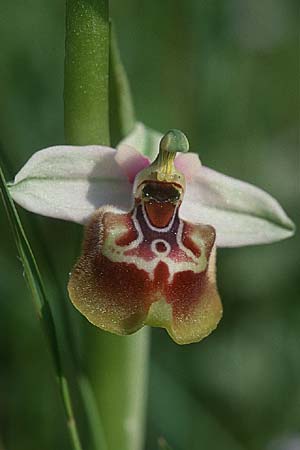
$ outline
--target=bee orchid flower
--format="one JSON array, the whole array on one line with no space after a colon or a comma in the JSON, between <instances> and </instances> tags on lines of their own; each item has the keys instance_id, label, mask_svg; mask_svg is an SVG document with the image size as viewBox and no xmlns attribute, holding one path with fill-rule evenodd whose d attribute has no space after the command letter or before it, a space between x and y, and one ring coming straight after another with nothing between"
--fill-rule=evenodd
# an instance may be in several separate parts
<instances>
[{"instance_id":1,"label":"bee orchid flower","mask_svg":"<svg viewBox=\"0 0 300 450\"><path fill-rule=\"evenodd\" d=\"M48 148L35 153L20 171L9 186L12 197L18 204L35 213L85 224L85 235L81 255L71 273L68 288L70 299L78 310L91 322L102 329L121 335L133 333L145 325L165 328L176 343L183 344L200 341L216 327L222 315L222 307L216 284L215 263L217 246L224 247L268 243L290 237L295 227L276 200L260 189L202 166L197 153L188 153L189 147L186 136L178 130L171 130L163 136L153 133L147 144L140 139L144 136L140 126L115 149L101 146L60 146Z\"/></svg>"}]
</instances>

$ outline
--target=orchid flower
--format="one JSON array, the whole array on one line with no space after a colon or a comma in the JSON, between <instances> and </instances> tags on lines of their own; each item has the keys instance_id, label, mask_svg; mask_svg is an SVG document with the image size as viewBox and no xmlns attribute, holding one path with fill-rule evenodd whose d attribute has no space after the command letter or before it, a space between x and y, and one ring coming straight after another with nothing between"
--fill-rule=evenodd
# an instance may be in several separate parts
<instances>
[{"instance_id":1,"label":"orchid flower","mask_svg":"<svg viewBox=\"0 0 300 450\"><path fill-rule=\"evenodd\" d=\"M277 201L261 189L202 166L197 153L188 153L188 140L179 130L170 130L164 137L138 124L134 131L114 149L102 146L57 146L44 149L34 154L16 176L9 186L13 199L24 208L39 214L86 224L82 253L71 274L68 286L69 296L74 305L91 322L102 329L121 335L133 333L145 325L164 327L178 344L197 342L209 334L217 325L222 315L222 307L216 284L215 264L216 247L231 247L274 242L292 236L295 227Z\"/></svg>"}]
</instances>

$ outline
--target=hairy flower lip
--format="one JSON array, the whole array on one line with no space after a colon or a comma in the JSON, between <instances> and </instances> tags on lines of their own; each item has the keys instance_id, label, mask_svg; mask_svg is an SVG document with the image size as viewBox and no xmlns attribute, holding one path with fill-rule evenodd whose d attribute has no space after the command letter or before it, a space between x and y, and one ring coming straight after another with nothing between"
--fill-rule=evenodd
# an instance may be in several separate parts
<instances>
[{"instance_id":1,"label":"hairy flower lip","mask_svg":"<svg viewBox=\"0 0 300 450\"><path fill-rule=\"evenodd\" d=\"M183 344L197 342L207 336L217 325L222 315L222 307L216 285L215 274L215 230L209 225L192 224L184 221L178 215L180 200L170 210L170 204L163 204L162 209L157 216L148 210L142 199L138 199L132 210L127 213L115 213L108 207L102 207L96 212L86 227L83 252L72 272L68 288L70 297L76 308L84 314L90 322L99 327L117 334L130 334L145 325L164 327L176 343Z\"/></svg>"}]
</instances>

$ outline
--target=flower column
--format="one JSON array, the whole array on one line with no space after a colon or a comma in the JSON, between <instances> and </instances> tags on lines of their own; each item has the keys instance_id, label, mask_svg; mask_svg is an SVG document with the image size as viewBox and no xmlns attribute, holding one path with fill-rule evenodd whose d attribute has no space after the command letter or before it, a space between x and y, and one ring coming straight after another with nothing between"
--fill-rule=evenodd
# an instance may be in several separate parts
<instances>
[{"instance_id":1,"label":"flower column","mask_svg":"<svg viewBox=\"0 0 300 450\"><path fill-rule=\"evenodd\" d=\"M64 88L65 128L66 144L85 145L93 144L110 145L109 99L109 21L108 0L67 0L66 21L65 81ZM141 450L143 443L143 435L147 378L148 343L149 339L147 330L143 330L133 336L123 337L108 334L95 329L92 333L93 340L88 357L91 368L93 382L107 439L108 450Z\"/></svg>"}]
</instances>

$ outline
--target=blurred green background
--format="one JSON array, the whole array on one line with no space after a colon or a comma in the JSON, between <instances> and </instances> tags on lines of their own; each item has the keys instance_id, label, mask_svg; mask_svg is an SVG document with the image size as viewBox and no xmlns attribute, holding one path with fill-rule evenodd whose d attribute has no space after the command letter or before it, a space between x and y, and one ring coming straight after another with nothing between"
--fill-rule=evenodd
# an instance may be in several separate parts
<instances>
[{"instance_id":1,"label":"blurred green background","mask_svg":"<svg viewBox=\"0 0 300 450\"><path fill-rule=\"evenodd\" d=\"M111 15L115 22L122 55L130 80L139 120L162 132L170 128L180 128L188 135L192 151L198 152L204 164L232 176L251 182L266 190L279 200L293 220L300 225L299 206L299 42L298 38L299 0L191 0L187 2L132 0L111 0ZM292 239L267 246L218 250L218 283L224 306L224 318L216 331L201 343L183 347L175 345L163 330L153 329L146 450L157 450L160 436L175 450L300 450L300 352L299 235ZM33 0L11 2L3 0L1 5L0 32L1 61L0 70L0 134L1 156L5 163L7 179L11 179L33 152L41 148L63 142L63 106L64 4L61 0ZM2 203L0 209L0 440L6 450L70 449L60 398L54 382L49 354L26 287ZM78 250L82 229L78 226L20 212L50 293L57 277L64 286ZM43 273L43 262L45 258L53 264L50 273ZM79 330L89 326L76 318ZM86 349L79 337L82 356L86 357Z\"/></svg>"}]
</instances>

